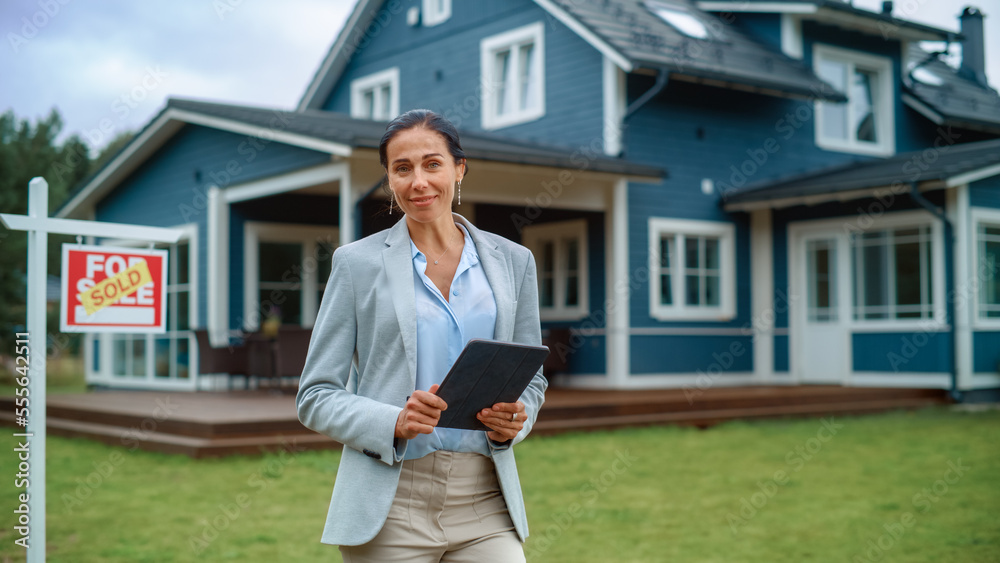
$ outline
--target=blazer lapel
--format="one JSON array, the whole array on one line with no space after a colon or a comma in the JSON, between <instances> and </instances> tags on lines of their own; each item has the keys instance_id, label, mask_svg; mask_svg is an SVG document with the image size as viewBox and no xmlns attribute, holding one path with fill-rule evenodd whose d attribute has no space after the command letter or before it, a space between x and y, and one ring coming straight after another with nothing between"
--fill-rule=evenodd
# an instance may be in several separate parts
<instances>
[{"instance_id":1,"label":"blazer lapel","mask_svg":"<svg viewBox=\"0 0 1000 563\"><path fill-rule=\"evenodd\" d=\"M416 319L414 285L411 249L405 217L392 228L385 241L387 248L382 251L383 267L389 283L393 303L412 381L416 381Z\"/></svg>"},{"instance_id":2,"label":"blazer lapel","mask_svg":"<svg viewBox=\"0 0 1000 563\"><path fill-rule=\"evenodd\" d=\"M497 246L484 239L482 232L460 215L453 214L456 221L462 223L468 230L476 246L484 271L492 289L497 307L497 316L494 334L494 339L501 340L510 340L513 335L513 324L516 307L515 294L510 271L510 265L505 255L499 251Z\"/></svg>"}]
</instances>

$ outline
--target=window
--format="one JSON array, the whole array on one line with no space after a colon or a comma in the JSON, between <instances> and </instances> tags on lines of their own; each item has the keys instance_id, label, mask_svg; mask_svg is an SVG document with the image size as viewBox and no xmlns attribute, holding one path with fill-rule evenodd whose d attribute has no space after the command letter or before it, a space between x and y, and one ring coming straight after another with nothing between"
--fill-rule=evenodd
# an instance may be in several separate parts
<instances>
[{"instance_id":1,"label":"window","mask_svg":"<svg viewBox=\"0 0 1000 563\"><path fill-rule=\"evenodd\" d=\"M715 222L651 218L649 222L650 236L650 288L651 316L661 320L727 320L735 316L735 267L734 228L732 224Z\"/></svg>"},{"instance_id":2,"label":"window","mask_svg":"<svg viewBox=\"0 0 1000 563\"><path fill-rule=\"evenodd\" d=\"M450 18L451 14L451 0L423 0L423 15L422 22L425 27L429 27L437 25L444 22Z\"/></svg>"},{"instance_id":3,"label":"window","mask_svg":"<svg viewBox=\"0 0 1000 563\"><path fill-rule=\"evenodd\" d=\"M157 335L153 343L154 364L153 375L160 378L185 379L190 377L191 324L193 302L191 298L192 290L190 241L183 240L169 247L171 259L169 265L167 291L167 331L165 335Z\"/></svg>"},{"instance_id":4,"label":"window","mask_svg":"<svg viewBox=\"0 0 1000 563\"><path fill-rule=\"evenodd\" d=\"M851 234L852 260L854 264L854 320L919 319L934 319L934 302L932 245L933 239L931 227L925 225Z\"/></svg>"},{"instance_id":5,"label":"window","mask_svg":"<svg viewBox=\"0 0 1000 563\"><path fill-rule=\"evenodd\" d=\"M309 327L314 323L331 270L333 252L337 246L338 232L335 227L313 226L255 222L245 223L244 268L244 330L254 331L260 328L262 321L274 315L282 324Z\"/></svg>"},{"instance_id":6,"label":"window","mask_svg":"<svg viewBox=\"0 0 1000 563\"><path fill-rule=\"evenodd\" d=\"M139 382L191 382L191 355L195 344L192 330L197 324L197 227L191 224L178 227L185 232L176 244L155 244L156 248L169 250L166 295L166 332L161 334L110 334L110 374L119 378L132 378ZM94 371L101 371L98 361L100 346L96 339L94 349L95 360ZM141 246L137 243L128 241L105 241L109 244L124 246Z\"/></svg>"},{"instance_id":7,"label":"window","mask_svg":"<svg viewBox=\"0 0 1000 563\"><path fill-rule=\"evenodd\" d=\"M351 81L351 116L360 119L368 119L382 121L388 121L399 115L399 67L395 67L357 79Z\"/></svg>"},{"instance_id":8,"label":"window","mask_svg":"<svg viewBox=\"0 0 1000 563\"><path fill-rule=\"evenodd\" d=\"M822 45L814 45L814 70L818 76L848 98L846 103L816 102L816 144L822 148L839 151L886 156L893 154L895 150L894 133L892 63L889 59Z\"/></svg>"},{"instance_id":9,"label":"window","mask_svg":"<svg viewBox=\"0 0 1000 563\"><path fill-rule=\"evenodd\" d=\"M807 319L814 323L834 322L838 321L837 292L836 265L837 256L835 239L813 239L806 242L807 271L806 288L807 298Z\"/></svg>"},{"instance_id":10,"label":"window","mask_svg":"<svg viewBox=\"0 0 1000 563\"><path fill-rule=\"evenodd\" d=\"M1000 320L1000 222L994 223L978 222L977 226L976 239L976 254L977 258L973 271L978 289L978 319Z\"/></svg>"},{"instance_id":11,"label":"window","mask_svg":"<svg viewBox=\"0 0 1000 563\"><path fill-rule=\"evenodd\" d=\"M544 27L540 22L481 40L481 78L483 95L482 120L484 129L494 129L535 120L543 116L545 111L544 66Z\"/></svg>"},{"instance_id":12,"label":"window","mask_svg":"<svg viewBox=\"0 0 1000 563\"><path fill-rule=\"evenodd\" d=\"M537 264L539 289L540 316L542 321L555 320L573 320L582 318L589 314L589 306L587 276L588 272L587 237L587 225L585 219L525 226L522 232L522 240L525 246L532 250Z\"/></svg>"}]
</instances>

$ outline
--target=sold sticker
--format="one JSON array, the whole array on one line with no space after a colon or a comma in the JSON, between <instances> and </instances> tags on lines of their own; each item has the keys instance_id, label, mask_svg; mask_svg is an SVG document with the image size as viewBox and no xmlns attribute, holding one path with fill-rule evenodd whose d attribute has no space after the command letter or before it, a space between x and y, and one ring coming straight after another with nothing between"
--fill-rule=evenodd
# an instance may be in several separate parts
<instances>
[{"instance_id":1,"label":"sold sticker","mask_svg":"<svg viewBox=\"0 0 1000 563\"><path fill-rule=\"evenodd\" d=\"M147 262L144 260L111 278L107 278L89 290L79 294L78 297L82 303L87 314L90 315L104 308L117 302L122 298L134 294L141 286L153 282Z\"/></svg>"}]
</instances>

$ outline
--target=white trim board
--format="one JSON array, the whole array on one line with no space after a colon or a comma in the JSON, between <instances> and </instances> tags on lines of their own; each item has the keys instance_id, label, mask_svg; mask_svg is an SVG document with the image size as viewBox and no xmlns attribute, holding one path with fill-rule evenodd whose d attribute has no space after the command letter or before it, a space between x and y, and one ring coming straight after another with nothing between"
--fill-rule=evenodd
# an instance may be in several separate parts
<instances>
[{"instance_id":1,"label":"white trim board","mask_svg":"<svg viewBox=\"0 0 1000 563\"><path fill-rule=\"evenodd\" d=\"M776 13L787 14L815 14L818 10L818 5L807 2L800 3L784 2L749 2L744 0L739 2L725 1L706 1L696 2L697 7L703 11L716 12Z\"/></svg>"},{"instance_id":2,"label":"white trim board","mask_svg":"<svg viewBox=\"0 0 1000 563\"><path fill-rule=\"evenodd\" d=\"M602 374L560 374L553 376L553 383L562 387L585 389L635 389L640 390L653 389L690 388L695 392L715 388L743 386L749 387L761 385L751 372L726 372L716 376L694 373L681 373L631 374L620 380L613 380ZM768 385L787 383L778 379L768 380ZM789 380L787 384L795 384Z\"/></svg>"},{"instance_id":3,"label":"white trim board","mask_svg":"<svg viewBox=\"0 0 1000 563\"><path fill-rule=\"evenodd\" d=\"M951 374L942 372L851 372L850 387L885 387L950 389L951 383Z\"/></svg>"},{"instance_id":4,"label":"white trim board","mask_svg":"<svg viewBox=\"0 0 1000 563\"><path fill-rule=\"evenodd\" d=\"M344 162L336 162L304 169L245 183L230 186L223 191L226 203L232 203L255 199L293 191L315 185L337 181L342 183L348 172L348 164Z\"/></svg>"}]
</instances>

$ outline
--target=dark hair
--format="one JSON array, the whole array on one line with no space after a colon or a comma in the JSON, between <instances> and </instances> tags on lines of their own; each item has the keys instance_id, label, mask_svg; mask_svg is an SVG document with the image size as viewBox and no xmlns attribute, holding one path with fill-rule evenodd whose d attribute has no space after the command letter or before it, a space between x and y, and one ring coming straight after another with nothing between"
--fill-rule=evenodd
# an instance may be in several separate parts
<instances>
[{"instance_id":1,"label":"dark hair","mask_svg":"<svg viewBox=\"0 0 1000 563\"><path fill-rule=\"evenodd\" d=\"M389 123L379 145L379 154L380 162L384 169L388 170L387 151L387 144L399 133L413 128L422 127L440 134L446 142L448 149L457 164L461 160L467 159L461 146L457 129L450 121L435 112L425 109L413 109L398 116ZM466 162L465 173L468 173L468 166Z\"/></svg>"}]
</instances>

